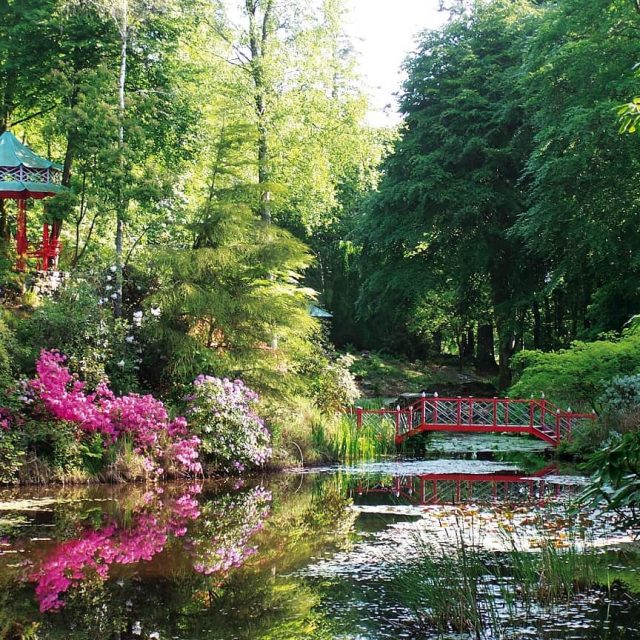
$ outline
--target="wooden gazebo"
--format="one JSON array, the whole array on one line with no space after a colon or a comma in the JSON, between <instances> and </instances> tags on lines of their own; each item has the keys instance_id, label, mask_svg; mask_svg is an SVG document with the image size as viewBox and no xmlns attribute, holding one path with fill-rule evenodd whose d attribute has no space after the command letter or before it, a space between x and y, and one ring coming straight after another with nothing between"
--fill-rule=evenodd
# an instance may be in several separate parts
<instances>
[{"instance_id":1,"label":"wooden gazebo","mask_svg":"<svg viewBox=\"0 0 640 640\"><path fill-rule=\"evenodd\" d=\"M28 199L40 199L57 194L64 190L60 182L62 167L50 161L40 157L19 141L10 131L5 131L0 137L0 199L11 199L17 202L18 210L15 239L17 255L16 269L23 272L26 267L26 259L29 254L26 211ZM56 221L50 226L46 221L43 227L42 246L30 254L39 257L38 269L45 270L56 269L60 249L59 238L61 221Z\"/></svg>"}]
</instances>

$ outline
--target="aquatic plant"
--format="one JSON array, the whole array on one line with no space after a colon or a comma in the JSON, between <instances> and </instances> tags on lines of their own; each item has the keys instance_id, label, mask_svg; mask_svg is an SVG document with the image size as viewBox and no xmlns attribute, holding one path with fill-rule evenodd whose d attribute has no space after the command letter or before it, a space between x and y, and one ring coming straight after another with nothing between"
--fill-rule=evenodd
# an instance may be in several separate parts
<instances>
[{"instance_id":1,"label":"aquatic plant","mask_svg":"<svg viewBox=\"0 0 640 640\"><path fill-rule=\"evenodd\" d=\"M467 531L464 517L458 517L458 527L454 529L455 547L453 551L417 537L418 558L410 570L399 573L394 580L394 590L405 605L412 609L421 625L434 629L441 635L450 632L458 633L469 632L479 639L488 620L494 620L492 592L486 558L474 533L473 522Z\"/></svg>"},{"instance_id":2,"label":"aquatic plant","mask_svg":"<svg viewBox=\"0 0 640 640\"><path fill-rule=\"evenodd\" d=\"M192 430L201 441L201 450L209 462L219 470L230 472L242 472L246 466L261 466L272 456L271 435L263 420L256 412L256 405L259 399L258 395L240 380L228 380L200 374L194 382L192 393L187 399L189 403L187 413Z\"/></svg>"},{"instance_id":3,"label":"aquatic plant","mask_svg":"<svg viewBox=\"0 0 640 640\"><path fill-rule=\"evenodd\" d=\"M474 520L475 510L457 512L448 543L435 544L430 540L417 537L417 560L410 569L399 572L394 581L396 594L403 603L411 609L421 624L442 634L450 632L468 632L478 638L501 634L523 612L526 616L536 607L552 608L559 603L570 603L576 595L594 587L596 580L594 557L577 521L567 515L540 514L525 524L536 528L536 536L526 541L519 537L508 513L499 521L498 528L503 550L496 554L488 552L482 544L483 524Z\"/></svg>"},{"instance_id":4,"label":"aquatic plant","mask_svg":"<svg viewBox=\"0 0 640 640\"><path fill-rule=\"evenodd\" d=\"M335 428L328 438L329 444L335 459L348 463L359 461L365 461L376 460L388 455L395 453L395 425L393 419L370 421L364 420L359 427L355 415L343 414L339 418Z\"/></svg>"}]
</instances>

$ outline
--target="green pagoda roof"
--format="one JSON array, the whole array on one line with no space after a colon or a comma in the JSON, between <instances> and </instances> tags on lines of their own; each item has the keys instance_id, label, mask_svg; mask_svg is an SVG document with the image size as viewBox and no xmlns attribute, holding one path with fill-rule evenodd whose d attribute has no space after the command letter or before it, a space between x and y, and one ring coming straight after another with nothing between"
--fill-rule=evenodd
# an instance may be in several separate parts
<instances>
[{"instance_id":1,"label":"green pagoda roof","mask_svg":"<svg viewBox=\"0 0 640 640\"><path fill-rule=\"evenodd\" d=\"M18 167L23 166L27 168L38 169L47 169L52 168L59 171L62 170L62 166L40 157L25 145L20 142L11 132L5 131L0 137L0 167Z\"/></svg>"},{"instance_id":2,"label":"green pagoda roof","mask_svg":"<svg viewBox=\"0 0 640 640\"><path fill-rule=\"evenodd\" d=\"M62 166L40 157L25 145L20 142L11 132L5 131L0 137L0 199L10 199L23 200L29 198L39 199L56 194L64 190L60 182L60 174Z\"/></svg>"},{"instance_id":3,"label":"green pagoda roof","mask_svg":"<svg viewBox=\"0 0 640 640\"><path fill-rule=\"evenodd\" d=\"M311 317L318 318L327 318L325 319L333 318L332 314L324 309L314 305L309 305L309 313Z\"/></svg>"}]
</instances>

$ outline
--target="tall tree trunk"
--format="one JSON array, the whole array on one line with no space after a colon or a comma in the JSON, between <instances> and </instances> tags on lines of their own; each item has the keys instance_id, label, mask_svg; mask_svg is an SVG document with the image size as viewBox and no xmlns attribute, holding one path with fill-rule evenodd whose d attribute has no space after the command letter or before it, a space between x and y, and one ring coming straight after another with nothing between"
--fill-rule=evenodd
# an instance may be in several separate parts
<instances>
[{"instance_id":1,"label":"tall tree trunk","mask_svg":"<svg viewBox=\"0 0 640 640\"><path fill-rule=\"evenodd\" d=\"M498 388L505 389L509 387L511 383L511 376L510 361L515 349L515 337L513 329L513 323L510 318L498 317L496 322L499 346L498 381Z\"/></svg>"},{"instance_id":2,"label":"tall tree trunk","mask_svg":"<svg viewBox=\"0 0 640 640\"><path fill-rule=\"evenodd\" d=\"M473 327L467 328L466 346L464 354L464 358L473 358L475 353L475 335Z\"/></svg>"},{"instance_id":3,"label":"tall tree trunk","mask_svg":"<svg viewBox=\"0 0 640 640\"><path fill-rule=\"evenodd\" d=\"M265 60L272 27L271 23L274 6L274 0L246 0L245 6L249 21L249 36L250 58L249 69L254 84L255 110L257 121L257 137L258 183L260 195L259 214L262 221L266 224L271 224L271 194L269 188L270 177L269 154L268 108L267 101L268 85L265 76ZM271 348L275 350L278 346L278 337L274 330L271 336ZM269 280L275 280L274 274L268 274ZM259 16L259 8L263 6L262 17Z\"/></svg>"},{"instance_id":4,"label":"tall tree trunk","mask_svg":"<svg viewBox=\"0 0 640 640\"><path fill-rule=\"evenodd\" d=\"M477 352L476 363L478 368L482 371L494 371L497 367L495 359L494 328L491 323L478 324L477 335Z\"/></svg>"},{"instance_id":5,"label":"tall tree trunk","mask_svg":"<svg viewBox=\"0 0 640 640\"><path fill-rule=\"evenodd\" d=\"M534 300L532 304L532 310L534 323L533 324L533 345L534 349L542 349L542 326L540 308L538 301Z\"/></svg>"},{"instance_id":6,"label":"tall tree trunk","mask_svg":"<svg viewBox=\"0 0 640 640\"><path fill-rule=\"evenodd\" d=\"M120 69L118 90L119 102L119 123L118 142L122 172L124 176L124 149L125 89L127 70L128 24L128 0L124 0L122 8ZM116 297L114 311L114 315L118 318L122 316L123 285L124 280L123 265L123 242L126 208L126 202L124 194L124 184L120 183L116 215L116 237L115 241L116 259L116 285L115 289Z\"/></svg>"},{"instance_id":7,"label":"tall tree trunk","mask_svg":"<svg viewBox=\"0 0 640 640\"><path fill-rule=\"evenodd\" d=\"M257 130L258 184L260 188L260 198L259 213L262 220L266 223L271 223L271 195L268 186L270 180L268 119L267 94L268 90L264 66L268 43L271 33L271 22L274 5L273 0L246 0L246 9L249 20L249 44L251 55L249 67L255 90L255 109L257 120ZM265 5L260 19L259 10L261 4Z\"/></svg>"}]
</instances>

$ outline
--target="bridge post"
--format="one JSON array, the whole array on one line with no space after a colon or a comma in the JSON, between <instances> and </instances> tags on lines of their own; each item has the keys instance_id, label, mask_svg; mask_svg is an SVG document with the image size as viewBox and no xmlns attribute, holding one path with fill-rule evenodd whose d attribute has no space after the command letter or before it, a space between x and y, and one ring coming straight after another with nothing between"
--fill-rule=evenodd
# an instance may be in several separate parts
<instances>
[{"instance_id":1,"label":"bridge post","mask_svg":"<svg viewBox=\"0 0 640 640\"><path fill-rule=\"evenodd\" d=\"M493 426L497 428L497 415L498 401L497 397L493 397Z\"/></svg>"},{"instance_id":2,"label":"bridge post","mask_svg":"<svg viewBox=\"0 0 640 640\"><path fill-rule=\"evenodd\" d=\"M395 417L396 439L396 444L398 444L398 438L400 438L400 407L398 404L396 407L395 413Z\"/></svg>"},{"instance_id":3,"label":"bridge post","mask_svg":"<svg viewBox=\"0 0 640 640\"><path fill-rule=\"evenodd\" d=\"M408 415L408 431L412 431L414 427L413 422L413 407L411 404L408 409L409 414Z\"/></svg>"},{"instance_id":4,"label":"bridge post","mask_svg":"<svg viewBox=\"0 0 640 640\"><path fill-rule=\"evenodd\" d=\"M457 425L461 425L461 410L462 400L461 396L457 396Z\"/></svg>"},{"instance_id":5,"label":"bridge post","mask_svg":"<svg viewBox=\"0 0 640 640\"><path fill-rule=\"evenodd\" d=\"M560 409L558 409L556 413L555 420L555 425L556 439L559 445L561 436L560 421L561 417L560 416Z\"/></svg>"},{"instance_id":6,"label":"bridge post","mask_svg":"<svg viewBox=\"0 0 640 640\"><path fill-rule=\"evenodd\" d=\"M426 424L426 393L422 391L421 398L421 424Z\"/></svg>"},{"instance_id":7,"label":"bridge post","mask_svg":"<svg viewBox=\"0 0 640 640\"><path fill-rule=\"evenodd\" d=\"M434 424L438 424L438 399L439 397L438 392L434 392L433 407L433 422Z\"/></svg>"},{"instance_id":8,"label":"bridge post","mask_svg":"<svg viewBox=\"0 0 640 640\"><path fill-rule=\"evenodd\" d=\"M530 401L530 411L529 409L530 417L530 429L533 430L534 424L534 412L535 408L534 407L534 402L535 402L532 398Z\"/></svg>"},{"instance_id":9,"label":"bridge post","mask_svg":"<svg viewBox=\"0 0 640 640\"><path fill-rule=\"evenodd\" d=\"M359 431L362 427L362 417L363 411L362 407L357 407L356 410L356 418L357 428Z\"/></svg>"}]
</instances>

